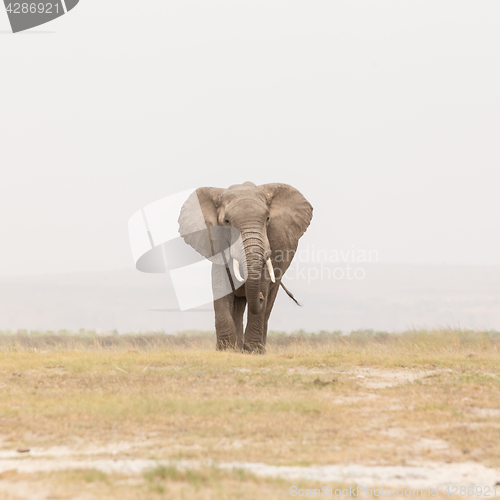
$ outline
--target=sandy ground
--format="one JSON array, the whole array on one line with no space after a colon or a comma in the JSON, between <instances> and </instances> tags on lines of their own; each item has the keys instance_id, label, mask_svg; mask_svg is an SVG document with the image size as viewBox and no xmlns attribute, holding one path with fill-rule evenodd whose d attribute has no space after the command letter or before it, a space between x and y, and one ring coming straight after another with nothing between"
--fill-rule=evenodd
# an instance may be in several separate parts
<instances>
[{"instance_id":1,"label":"sandy ground","mask_svg":"<svg viewBox=\"0 0 500 500\"><path fill-rule=\"evenodd\" d=\"M418 461L407 465L388 466L357 464L310 466L283 466L246 462L221 462L215 465L222 469L243 469L259 476L280 478L289 480L302 479L331 483L340 482L374 487L378 486L420 488L438 487L443 488L454 485L465 486L497 486L495 495L500 496L500 468L491 468L475 462L449 463L430 461ZM136 475L159 465L174 464L182 469L195 469L203 465L214 465L210 462L186 461L171 462L151 460L140 458L151 445L151 441L143 443L122 441L102 446L89 446L78 449L62 446L47 448L34 448L24 452L5 449L0 451L0 479L11 471L25 474L76 469L96 469L108 474L117 473L128 475ZM384 370L375 368L361 367L349 371L350 377L355 378L367 390L384 388L425 378L437 371L415 370ZM336 374L332 370L293 368L288 372L322 376ZM442 440L425 439L415 446L433 448L447 448L448 444ZM340 404L377 396L367 391L336 402ZM385 431L388 438L403 437L402 430L395 428ZM7 476L0 484L0 491L10 491L12 487ZM500 410L483 408L476 411L496 417ZM246 368L234 368L238 372L251 372ZM138 458L118 458L124 453Z\"/></svg>"},{"instance_id":2,"label":"sandy ground","mask_svg":"<svg viewBox=\"0 0 500 500\"><path fill-rule=\"evenodd\" d=\"M324 466L278 466L261 463L237 462L223 462L216 465L222 469L243 469L259 476L279 478L293 480L298 478L329 483L343 482L373 487L378 486L420 488L457 486L490 486L494 496L494 488L497 484L496 495L500 497L500 469L487 467L474 462L452 463L429 462L414 465L398 466L384 466L352 464ZM117 473L128 475L136 475L159 465L169 465L173 462L137 459L91 458L90 455L101 454L103 450L94 449L82 450L76 455L66 448L54 448L46 450L33 450L25 454L24 458L13 458L18 452L3 451L0 461L0 478L12 471L27 474L38 472L49 472L73 469L96 469L108 474ZM214 465L210 462L186 461L178 461L174 464L182 469L195 469L203 465ZM0 491L8 491L12 488L8 481L0 481ZM125 443L118 443L116 449L132 449Z\"/></svg>"},{"instance_id":3,"label":"sandy ground","mask_svg":"<svg viewBox=\"0 0 500 500\"><path fill-rule=\"evenodd\" d=\"M47 500L55 498L50 489L33 491L30 479L38 474L76 470L96 470L108 475L118 474L132 482L145 472L160 465L174 465L181 470L192 470L214 466L226 471L243 470L261 478L279 478L292 485L299 480L317 483L354 485L377 488L439 488L441 492L447 487L488 487L489 496L500 496L500 467L491 467L471 453L466 457L456 453L449 438L421 434L415 421L415 433L412 426L400 427L395 421L390 425L384 421L375 431L384 438L377 445L394 450L398 445L400 457L382 462L374 460L374 456L356 460L315 464L310 460L307 465L279 465L254 461L230 461L229 451L235 448L244 450L249 444L240 438L228 439L224 436L212 450L226 450L215 463L205 459L209 454L198 454L204 459L168 460L153 460L151 452L165 446L187 448L185 444L172 443L168 445L154 435L133 441L125 439L92 443L92 439L78 445L42 447L30 446L23 449L10 447L3 440L0 428L0 499ZM412 400L401 400L382 394L387 388L410 387L416 383L423 387L431 387L435 378L451 376L453 369L431 365L427 367L385 368L361 366L354 367L328 366L309 367L302 365L294 367L284 367L281 373L300 376L314 387L327 384L326 388L310 394L320 401L328 401L339 407L358 404L360 411L378 412L376 401L384 401L384 412L402 412L411 409ZM473 429L486 425L493 429L500 427L500 409L488 406L498 406L493 400L485 400L481 406L468 397L462 397L462 410L484 420L468 422L468 428ZM263 366L232 366L227 371L239 376L262 376L278 369ZM333 391L328 389L338 379L355 384L356 390ZM486 379L497 381L498 374L484 372ZM436 421L434 425L453 427L453 422ZM456 432L466 432L462 421ZM203 450L196 441L189 446ZM174 364L168 367L176 373ZM79 496L64 497L79 500ZM53 368L50 373L63 369Z\"/></svg>"}]
</instances>

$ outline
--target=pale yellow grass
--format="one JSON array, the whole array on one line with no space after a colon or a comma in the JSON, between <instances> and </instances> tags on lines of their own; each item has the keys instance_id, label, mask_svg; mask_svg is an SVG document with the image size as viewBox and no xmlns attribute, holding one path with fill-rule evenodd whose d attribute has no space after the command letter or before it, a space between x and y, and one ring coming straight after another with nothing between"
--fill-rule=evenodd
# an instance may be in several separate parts
<instances>
[{"instance_id":1,"label":"pale yellow grass","mask_svg":"<svg viewBox=\"0 0 500 500\"><path fill-rule=\"evenodd\" d=\"M41 336L3 336L0 340L0 448L4 450L68 447L75 455L93 452L93 456L179 460L183 459L264 462L270 464L403 464L429 460L446 462L475 461L492 466L500 466L500 344L494 332L412 331L398 336L358 332L347 337L324 333L320 336L271 337L266 356L213 351L213 338L197 335L182 344L168 344L160 337L141 343L132 337L104 345L99 337L81 343L76 336L64 343ZM116 477L97 476L87 482L75 472L33 476L30 480L42 482L59 499L74 488L84 488L92 498L130 498L189 498L192 491L198 491L196 498L224 498L219 491L227 491L226 498L288 498L288 482L260 479L252 476L202 471L198 480L172 472L156 477ZM114 455L109 443L125 443ZM18 475L19 484L27 481L23 475ZM267 494L252 496L252 492L263 491Z\"/></svg>"}]
</instances>

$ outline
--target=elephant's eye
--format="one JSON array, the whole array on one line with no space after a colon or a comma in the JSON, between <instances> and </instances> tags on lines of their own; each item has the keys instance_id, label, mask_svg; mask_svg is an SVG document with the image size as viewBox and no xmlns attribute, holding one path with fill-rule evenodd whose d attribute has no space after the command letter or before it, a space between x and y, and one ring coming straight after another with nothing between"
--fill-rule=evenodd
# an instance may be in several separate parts
<instances>
[{"instance_id":1,"label":"elephant's eye","mask_svg":"<svg viewBox=\"0 0 500 500\"><path fill-rule=\"evenodd\" d=\"M269 215L267 218L267 221L271 220L270 219Z\"/></svg>"},{"instance_id":2,"label":"elephant's eye","mask_svg":"<svg viewBox=\"0 0 500 500\"><path fill-rule=\"evenodd\" d=\"M224 222L228 224L229 224L229 220L227 219L225 219Z\"/></svg>"}]
</instances>

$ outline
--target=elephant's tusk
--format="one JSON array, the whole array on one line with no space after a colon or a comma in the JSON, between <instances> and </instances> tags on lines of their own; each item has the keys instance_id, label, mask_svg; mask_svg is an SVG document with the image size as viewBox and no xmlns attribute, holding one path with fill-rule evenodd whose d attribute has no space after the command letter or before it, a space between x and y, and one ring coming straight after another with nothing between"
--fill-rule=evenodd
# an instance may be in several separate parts
<instances>
[{"instance_id":1,"label":"elephant's tusk","mask_svg":"<svg viewBox=\"0 0 500 500\"><path fill-rule=\"evenodd\" d=\"M270 257L268 259L266 262L268 269L271 281L274 283L276 282L273 268Z\"/></svg>"},{"instance_id":2,"label":"elephant's tusk","mask_svg":"<svg viewBox=\"0 0 500 500\"><path fill-rule=\"evenodd\" d=\"M236 278L239 282L243 282L244 280L241 276L239 266L239 262L235 259L233 259L233 270Z\"/></svg>"}]
</instances>

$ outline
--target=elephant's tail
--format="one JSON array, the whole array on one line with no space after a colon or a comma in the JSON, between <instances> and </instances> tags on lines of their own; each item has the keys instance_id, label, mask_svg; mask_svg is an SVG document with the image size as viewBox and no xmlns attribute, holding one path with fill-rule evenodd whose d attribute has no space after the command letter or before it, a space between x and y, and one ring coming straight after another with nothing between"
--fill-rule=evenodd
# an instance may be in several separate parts
<instances>
[{"instance_id":1,"label":"elephant's tail","mask_svg":"<svg viewBox=\"0 0 500 500\"><path fill-rule=\"evenodd\" d=\"M290 298L299 306L301 306L301 304L296 300L294 296L285 286L281 280L280 283L281 286Z\"/></svg>"}]
</instances>

